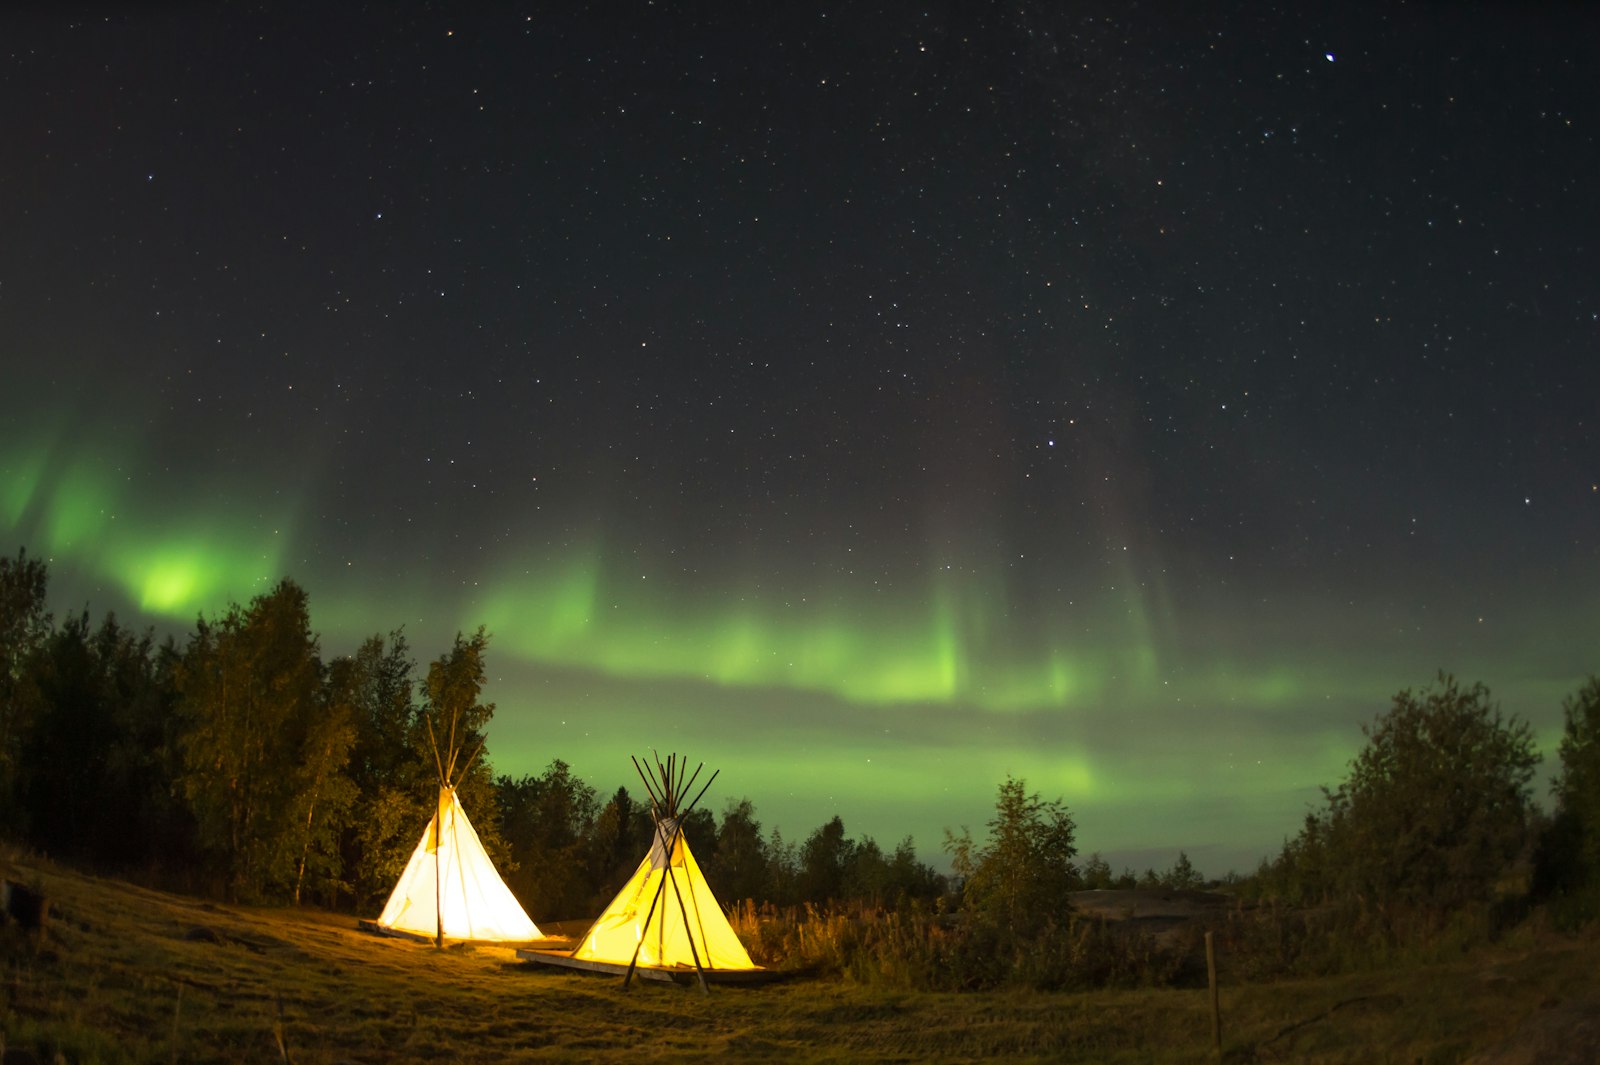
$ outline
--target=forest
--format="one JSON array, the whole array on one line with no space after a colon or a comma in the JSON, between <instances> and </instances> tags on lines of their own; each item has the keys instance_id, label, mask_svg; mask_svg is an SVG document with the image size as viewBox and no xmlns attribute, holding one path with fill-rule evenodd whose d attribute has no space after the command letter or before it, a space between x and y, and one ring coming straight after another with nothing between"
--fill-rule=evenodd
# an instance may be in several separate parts
<instances>
[{"instance_id":1,"label":"forest","mask_svg":"<svg viewBox=\"0 0 1600 1065\"><path fill-rule=\"evenodd\" d=\"M1554 928L1580 928L1600 914L1600 681L1592 677L1566 700L1555 809L1547 814L1533 801L1538 756L1528 724L1503 714L1486 688L1442 674L1422 691L1402 690L1365 730L1366 746L1278 855L1207 886L1182 854L1171 870L1115 873L1099 855L1078 855L1072 811L1012 778L999 782L985 837L946 833L951 877L919 859L909 838L887 848L870 837L852 838L836 816L794 841L764 830L750 797L695 811L683 831L753 956L834 970L867 981L924 989L1058 988L1179 982L1192 977L1196 943L1182 936L1144 937L1074 913L1071 892L1099 888L1217 889L1230 899L1221 934L1242 973L1258 976L1348 970L1404 950L1497 936L1535 913ZM483 692L492 636L480 627L420 665L402 630L373 634L349 657L322 658L306 592L287 578L244 605L199 621L181 642L82 612L57 620L48 608L49 567L22 550L0 561L0 807L8 841L73 866L183 893L233 902L308 905L366 916L381 907L429 819L439 780L431 731L453 720L461 748L480 746L495 710ZM459 791L495 864L536 922L597 914L650 845L650 809L624 785L603 796L556 758L539 776L497 776L485 746Z\"/></svg>"}]
</instances>

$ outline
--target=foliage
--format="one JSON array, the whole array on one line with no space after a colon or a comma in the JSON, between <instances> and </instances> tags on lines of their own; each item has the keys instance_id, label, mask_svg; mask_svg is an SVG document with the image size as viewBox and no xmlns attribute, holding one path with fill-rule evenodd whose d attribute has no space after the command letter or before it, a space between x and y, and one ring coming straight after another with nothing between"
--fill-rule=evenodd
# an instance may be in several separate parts
<instances>
[{"instance_id":1,"label":"foliage","mask_svg":"<svg viewBox=\"0 0 1600 1065\"><path fill-rule=\"evenodd\" d=\"M183 764L181 787L195 817L201 846L213 856L231 897L262 898L287 889L298 892L308 865L324 878L338 863L331 844L350 795L333 780L343 769L354 734L343 712L326 701L316 638L310 630L307 595L287 579L243 609L235 605L215 624L201 619L176 672Z\"/></svg>"},{"instance_id":2,"label":"foliage","mask_svg":"<svg viewBox=\"0 0 1600 1065\"><path fill-rule=\"evenodd\" d=\"M1320 898L1375 907L1393 917L1405 911L1445 911L1492 897L1496 883L1527 842L1531 802L1530 784L1537 762L1529 726L1515 718L1506 719L1481 683L1465 689L1442 673L1437 686L1418 695L1406 690L1395 696L1391 709L1363 730L1368 742L1351 765L1348 779L1335 790L1325 791L1326 809L1309 814L1300 835L1288 843L1270 875L1283 897L1304 902Z\"/></svg>"},{"instance_id":3,"label":"foliage","mask_svg":"<svg viewBox=\"0 0 1600 1065\"><path fill-rule=\"evenodd\" d=\"M1581 828L1582 850L1586 867L1592 871L1600 871L1600 677L1590 677L1585 685L1563 703L1564 728L1559 750L1561 773L1556 786L1556 793L1562 809L1572 814Z\"/></svg>"},{"instance_id":4,"label":"foliage","mask_svg":"<svg viewBox=\"0 0 1600 1065\"><path fill-rule=\"evenodd\" d=\"M559 759L552 762L543 775L515 780L502 775L494 782L502 829L515 869L505 877L534 920L577 918L589 911L592 893L588 859L594 851L590 841L598 811L594 788L571 774L569 766Z\"/></svg>"},{"instance_id":5,"label":"foliage","mask_svg":"<svg viewBox=\"0 0 1600 1065\"><path fill-rule=\"evenodd\" d=\"M98 865L123 868L142 859L160 844L167 860L181 862L189 855L179 840L190 827L172 797L169 783L175 775L168 683L148 632L140 637L119 625L110 614L94 629L85 610L51 633L36 658L35 682L42 704L51 712L40 715L27 737L22 800L27 837L36 847Z\"/></svg>"},{"instance_id":6,"label":"foliage","mask_svg":"<svg viewBox=\"0 0 1600 1065\"><path fill-rule=\"evenodd\" d=\"M715 848L703 863L708 879L727 902L769 898L770 870L767 849L761 835L761 825L755 816L754 806L749 798L728 799L717 833Z\"/></svg>"},{"instance_id":7,"label":"foliage","mask_svg":"<svg viewBox=\"0 0 1600 1065\"><path fill-rule=\"evenodd\" d=\"M35 715L38 702L33 661L43 647L52 621L45 605L49 571L42 560L27 558L26 551L20 548L15 559L0 558L0 812L9 812L16 786L22 743Z\"/></svg>"},{"instance_id":8,"label":"foliage","mask_svg":"<svg viewBox=\"0 0 1600 1065\"><path fill-rule=\"evenodd\" d=\"M355 790L355 800L341 846L346 890L363 911L382 903L392 889L416 845L436 800L437 772L426 742L416 700L415 664L403 631L395 630L386 637L376 634L366 639L354 655L336 660L330 667L329 688L350 704L355 732L348 773Z\"/></svg>"},{"instance_id":9,"label":"foliage","mask_svg":"<svg viewBox=\"0 0 1600 1065\"><path fill-rule=\"evenodd\" d=\"M419 757L421 723L416 702L415 664L403 630L395 630L386 637L375 633L366 639L354 656L337 660L332 666L333 684L352 704L356 735L350 762L351 777L363 793L371 793L382 787L418 787L435 779L431 758Z\"/></svg>"},{"instance_id":10,"label":"foliage","mask_svg":"<svg viewBox=\"0 0 1600 1065\"><path fill-rule=\"evenodd\" d=\"M626 882L650 847L654 824L647 807L635 801L625 787L620 787L595 818L588 843L588 868L591 872L594 890L590 897L588 912L599 912Z\"/></svg>"},{"instance_id":11,"label":"foliage","mask_svg":"<svg viewBox=\"0 0 1600 1065\"><path fill-rule=\"evenodd\" d=\"M345 886L340 879L342 864L340 837L358 797L358 788L345 771L357 734L355 690L339 682L349 678L341 672L331 676L318 712L302 723L304 733L299 742L300 755L292 769L295 791L290 811L295 823L295 834L286 841L294 850L289 857L295 864L293 898L297 903L308 888L329 899Z\"/></svg>"},{"instance_id":12,"label":"foliage","mask_svg":"<svg viewBox=\"0 0 1600 1065\"><path fill-rule=\"evenodd\" d=\"M1099 852L1094 852L1085 861L1080 871L1080 882L1083 889L1098 890L1112 889L1115 882L1111 867Z\"/></svg>"},{"instance_id":13,"label":"foliage","mask_svg":"<svg viewBox=\"0 0 1600 1065\"><path fill-rule=\"evenodd\" d=\"M515 865L500 831L499 819L486 814L495 808L496 795L491 764L488 757L485 732L495 710L494 703L480 701L486 678L486 651L491 638L481 625L470 638L457 633L451 648L430 664L423 685L424 701L419 713L421 728L412 730L412 752L424 768L419 774L428 780L427 803L430 809L437 798L433 790L442 778L455 785L461 805L470 812L483 811L472 823L488 855L505 874Z\"/></svg>"},{"instance_id":14,"label":"foliage","mask_svg":"<svg viewBox=\"0 0 1600 1065\"><path fill-rule=\"evenodd\" d=\"M429 823L438 793L431 791L429 802L423 802L417 792L380 785L376 791L360 798L351 828L355 852L359 857L350 867L349 889L358 909L366 912L380 907L395 887Z\"/></svg>"},{"instance_id":15,"label":"foliage","mask_svg":"<svg viewBox=\"0 0 1600 1065\"><path fill-rule=\"evenodd\" d=\"M1560 772L1555 782L1557 809L1541 834L1535 885L1541 895L1559 897L1568 916L1589 920L1600 913L1600 677L1592 677L1563 703L1563 734L1559 749Z\"/></svg>"},{"instance_id":16,"label":"foliage","mask_svg":"<svg viewBox=\"0 0 1600 1065\"><path fill-rule=\"evenodd\" d=\"M918 902L888 911L871 906L763 908L746 905L735 908L730 921L758 963L781 968L806 968L841 975L856 983L916 991L984 991L1004 987L1055 990L1168 985L1194 960L1198 946L1188 938L1156 939L1135 926L1077 917L1069 913L1043 917L1028 936L1008 936L998 926Z\"/></svg>"},{"instance_id":17,"label":"foliage","mask_svg":"<svg viewBox=\"0 0 1600 1065\"><path fill-rule=\"evenodd\" d=\"M855 844L846 835L842 819L836 815L811 833L802 845L799 852L800 864L797 887L800 897L821 903L843 899L845 869L853 855Z\"/></svg>"},{"instance_id":18,"label":"foliage","mask_svg":"<svg viewBox=\"0 0 1600 1065\"><path fill-rule=\"evenodd\" d=\"M1172 867L1161 876L1161 886L1169 889L1182 890L1197 890L1204 886L1204 879L1191 863L1185 852L1180 851Z\"/></svg>"},{"instance_id":19,"label":"foliage","mask_svg":"<svg viewBox=\"0 0 1600 1065\"><path fill-rule=\"evenodd\" d=\"M247 604L198 621L182 647L130 631L109 615L96 627L85 610L55 629L44 609L46 567L21 555L1 562L6 705L7 765L27 768L3 781L11 789L11 833L36 847L109 869L132 870L152 882L255 900L312 898L369 912L390 893L431 814L440 774L453 770L463 803L493 860L536 917L586 915L607 903L649 848L652 824L648 809L619 787L606 805L558 759L540 777L495 778L482 740L495 707L483 699L488 633L459 634L421 678L403 630L371 636L351 655L322 662L305 592L287 580ZM724 898L791 903L830 897L896 906L941 895L945 879L918 861L909 838L888 853L870 838L850 839L836 817L807 836L804 856L775 830L764 840L754 804L744 798L717 816L708 808L693 811L682 824L687 838Z\"/></svg>"},{"instance_id":20,"label":"foliage","mask_svg":"<svg viewBox=\"0 0 1600 1065\"><path fill-rule=\"evenodd\" d=\"M1081 886L1073 858L1076 854L1074 820L1060 800L1044 802L1037 793L1027 794L1025 781L1009 777L999 787L994 817L989 822L989 842L979 849L965 828L959 836L946 831L946 849L951 853L954 872L964 881L963 900L967 908L1010 935L1021 934L1037 923L1040 917L1063 910L1067 893Z\"/></svg>"}]
</instances>

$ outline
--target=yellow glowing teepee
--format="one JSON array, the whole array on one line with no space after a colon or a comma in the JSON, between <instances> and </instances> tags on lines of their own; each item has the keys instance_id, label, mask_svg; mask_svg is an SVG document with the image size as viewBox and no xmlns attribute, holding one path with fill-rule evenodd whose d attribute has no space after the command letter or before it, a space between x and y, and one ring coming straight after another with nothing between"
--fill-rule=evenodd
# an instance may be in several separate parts
<instances>
[{"instance_id":1,"label":"yellow glowing teepee","mask_svg":"<svg viewBox=\"0 0 1600 1065\"><path fill-rule=\"evenodd\" d=\"M684 805L682 799L700 771L683 784L684 763L669 755L666 765L656 762L654 779L634 760L650 796L656 836L648 854L625 885L583 937L571 957L579 961L627 967L626 985L636 967L686 970L698 974L703 988L707 972L757 969L723 913L682 834L681 824L716 777L715 771L694 801Z\"/></svg>"}]
</instances>

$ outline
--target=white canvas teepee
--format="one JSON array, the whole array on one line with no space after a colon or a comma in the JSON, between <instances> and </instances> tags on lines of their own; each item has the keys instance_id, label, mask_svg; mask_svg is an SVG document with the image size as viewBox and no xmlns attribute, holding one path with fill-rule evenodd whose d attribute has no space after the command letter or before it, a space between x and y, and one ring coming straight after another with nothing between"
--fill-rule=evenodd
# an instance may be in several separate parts
<instances>
[{"instance_id":1,"label":"white canvas teepee","mask_svg":"<svg viewBox=\"0 0 1600 1065\"><path fill-rule=\"evenodd\" d=\"M438 946L445 938L520 942L543 937L499 875L459 802L457 787L483 749L482 739L457 773L459 753L456 715L450 722L447 751L442 755L430 719L423 715L438 772L439 792L434 814L377 921L369 924L376 930L432 937Z\"/></svg>"},{"instance_id":2,"label":"white canvas teepee","mask_svg":"<svg viewBox=\"0 0 1600 1065\"><path fill-rule=\"evenodd\" d=\"M680 829L683 821L699 799L684 805L683 765L670 755L665 766L657 761L654 781L642 768L638 769L650 793L656 828L654 844L631 878L587 932L570 957L578 961L627 968L627 980L638 966L654 969L692 969L704 984L708 971L757 970L708 885Z\"/></svg>"},{"instance_id":3,"label":"white canvas teepee","mask_svg":"<svg viewBox=\"0 0 1600 1065\"><path fill-rule=\"evenodd\" d=\"M542 935L499 876L457 798L455 787L441 786L435 814L419 842L376 924L382 928L438 938L502 941L528 941Z\"/></svg>"}]
</instances>

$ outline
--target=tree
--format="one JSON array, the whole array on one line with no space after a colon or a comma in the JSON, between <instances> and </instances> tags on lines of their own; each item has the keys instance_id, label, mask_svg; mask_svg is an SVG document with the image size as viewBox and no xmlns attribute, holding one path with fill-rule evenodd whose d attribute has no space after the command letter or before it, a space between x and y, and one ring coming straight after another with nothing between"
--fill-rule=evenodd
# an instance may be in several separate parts
<instances>
[{"instance_id":1,"label":"tree","mask_svg":"<svg viewBox=\"0 0 1600 1065\"><path fill-rule=\"evenodd\" d=\"M1557 810L1541 841L1540 878L1542 889L1560 888L1566 890L1600 888L1600 677L1592 677L1563 703L1564 728L1559 750L1561 768L1556 784Z\"/></svg>"},{"instance_id":2,"label":"tree","mask_svg":"<svg viewBox=\"0 0 1600 1065\"><path fill-rule=\"evenodd\" d=\"M293 899L298 904L308 885L331 897L347 886L341 882L342 856L339 848L340 836L359 795L358 789L345 770L357 737L355 690L348 685L349 675L332 675L320 701L320 711L297 723L304 733L297 738L300 754L294 766L295 791L290 810L294 823L294 835L289 838L295 869Z\"/></svg>"},{"instance_id":3,"label":"tree","mask_svg":"<svg viewBox=\"0 0 1600 1065\"><path fill-rule=\"evenodd\" d=\"M552 762L543 775L516 780L503 776L496 780L497 803L514 871L505 877L535 920L570 917L585 911L595 890L585 858L591 849L590 836L594 828L598 806L593 788L570 772L569 766L558 759Z\"/></svg>"},{"instance_id":4,"label":"tree","mask_svg":"<svg viewBox=\"0 0 1600 1065\"><path fill-rule=\"evenodd\" d=\"M844 898L844 874L856 845L846 837L842 820L837 815L813 832L802 845L799 852L798 892L801 899L819 904Z\"/></svg>"},{"instance_id":5,"label":"tree","mask_svg":"<svg viewBox=\"0 0 1600 1065\"><path fill-rule=\"evenodd\" d=\"M113 737L107 755L103 802L108 806L127 807L130 812L102 827L99 855L115 866L147 861L147 871L161 867L187 878L199 864L196 848L197 833L192 814L175 784L184 775L181 744L182 716L175 710L178 700L175 676L182 655L172 635L155 646L150 630L137 639L129 630L116 627L109 615L96 636L97 653L107 676L113 707Z\"/></svg>"},{"instance_id":6,"label":"tree","mask_svg":"<svg viewBox=\"0 0 1600 1065\"><path fill-rule=\"evenodd\" d=\"M171 700L158 673L151 634L136 636L108 614L96 629L85 610L51 633L33 661L39 712L24 742L26 772L21 793L28 839L40 849L104 865L124 865L158 852L151 834L159 821L171 818L169 745L163 726Z\"/></svg>"},{"instance_id":7,"label":"tree","mask_svg":"<svg viewBox=\"0 0 1600 1065\"><path fill-rule=\"evenodd\" d=\"M352 705L355 733L348 771L358 794L342 848L348 885L358 905L366 908L383 900L392 890L417 843L420 826L427 823L436 797L437 769L427 742L416 701L415 663L402 630L368 636L354 655L336 660L330 668L330 687Z\"/></svg>"},{"instance_id":8,"label":"tree","mask_svg":"<svg viewBox=\"0 0 1600 1065\"><path fill-rule=\"evenodd\" d=\"M87 609L53 631L33 657L32 680L37 698L37 712L21 744L21 764L27 767L18 784L18 801L26 837L37 847L62 857L93 860L93 839L102 823L120 816L122 809L102 810L99 789L104 783L113 704L95 648L96 644Z\"/></svg>"},{"instance_id":9,"label":"tree","mask_svg":"<svg viewBox=\"0 0 1600 1065\"><path fill-rule=\"evenodd\" d=\"M620 787L595 818L589 841L589 856L590 882L595 887L587 910L597 911L605 906L628 879L651 846L653 824L647 808L633 799L624 786Z\"/></svg>"},{"instance_id":10,"label":"tree","mask_svg":"<svg viewBox=\"0 0 1600 1065\"><path fill-rule=\"evenodd\" d=\"M1161 880L1164 887L1177 890L1196 890L1204 886L1204 879L1192 865L1185 852L1181 850L1173 866L1161 876Z\"/></svg>"},{"instance_id":11,"label":"tree","mask_svg":"<svg viewBox=\"0 0 1600 1065\"><path fill-rule=\"evenodd\" d=\"M1081 881L1084 888L1101 890L1113 888L1114 878L1110 865L1099 852L1093 852L1085 862L1081 871Z\"/></svg>"},{"instance_id":12,"label":"tree","mask_svg":"<svg viewBox=\"0 0 1600 1065\"><path fill-rule=\"evenodd\" d=\"M761 824L755 817L753 803L747 797L736 800L728 799L717 834L715 848L706 864L709 878L725 899L732 901L767 899L770 876L768 853L761 836Z\"/></svg>"},{"instance_id":13,"label":"tree","mask_svg":"<svg viewBox=\"0 0 1600 1065\"><path fill-rule=\"evenodd\" d=\"M892 899L891 871L889 862L881 848L871 836L863 836L859 841L855 841L848 850L842 872L840 898L881 908Z\"/></svg>"},{"instance_id":14,"label":"tree","mask_svg":"<svg viewBox=\"0 0 1600 1065\"><path fill-rule=\"evenodd\" d=\"M1020 932L1041 917L1064 910L1066 894L1080 884L1072 859L1076 854L1074 820L1060 800L1044 802L1037 793L1027 794L1025 781L1008 777L999 787L994 818L988 822L989 842L980 850L965 827L959 837L946 829L946 849L952 856L953 871L964 880L963 901L969 908L1011 933Z\"/></svg>"},{"instance_id":15,"label":"tree","mask_svg":"<svg viewBox=\"0 0 1600 1065\"><path fill-rule=\"evenodd\" d=\"M800 870L798 850L795 845L785 840L780 830L774 827L767 844L769 900L780 905L794 905L803 899L799 890Z\"/></svg>"},{"instance_id":16,"label":"tree","mask_svg":"<svg viewBox=\"0 0 1600 1065\"><path fill-rule=\"evenodd\" d=\"M898 905L913 899L933 899L945 894L947 879L927 864L917 859L912 837L908 835L901 840L889 860L888 877L884 902Z\"/></svg>"},{"instance_id":17,"label":"tree","mask_svg":"<svg viewBox=\"0 0 1600 1065\"><path fill-rule=\"evenodd\" d=\"M418 767L427 766L426 779L433 780L431 757L426 763L415 756L416 734L420 727L416 702L415 664L403 630L392 631L387 638L377 633L367 638L354 655L334 662L335 686L344 691L353 708L357 739L351 753L351 776L363 793L372 794L382 787L414 788L421 774Z\"/></svg>"},{"instance_id":18,"label":"tree","mask_svg":"<svg viewBox=\"0 0 1600 1065\"><path fill-rule=\"evenodd\" d=\"M33 660L43 647L51 626L51 618L45 606L49 572L43 560L28 559L25 550L20 548L15 559L0 558L0 812L9 812L16 792L22 746L38 700L32 670Z\"/></svg>"},{"instance_id":19,"label":"tree","mask_svg":"<svg viewBox=\"0 0 1600 1065\"><path fill-rule=\"evenodd\" d=\"M1531 802L1530 783L1538 763L1529 726L1516 718L1505 718L1482 683L1465 689L1442 673L1436 686L1417 695L1406 689L1395 696L1391 709L1362 731L1368 739L1338 790L1326 791L1327 810L1309 819L1297 848L1320 866L1329 894L1348 899L1362 898L1380 904L1446 909L1490 897L1496 880L1522 850L1527 839Z\"/></svg>"},{"instance_id":20,"label":"tree","mask_svg":"<svg viewBox=\"0 0 1600 1065\"><path fill-rule=\"evenodd\" d=\"M195 817L202 846L216 857L231 897L255 898L290 890L301 878L296 859L308 857L309 835L316 835L321 788L332 774L341 773L348 753L347 733L328 721L317 639L310 629L307 594L290 580L283 581L244 610L235 605L215 624L201 619L175 675L184 727L180 741L185 766L181 786ZM320 805L323 817L331 814L330 806Z\"/></svg>"},{"instance_id":21,"label":"tree","mask_svg":"<svg viewBox=\"0 0 1600 1065\"><path fill-rule=\"evenodd\" d=\"M430 782L436 782L440 771L451 767L435 760L435 749L446 760L452 751L460 751L460 760L472 759L470 766L455 765L457 796L469 812L478 814L473 824L487 853L505 875L513 864L500 830L499 819L489 814L496 809L496 791L483 734L496 709L493 703L479 702L486 679L485 659L490 636L482 626L469 638L457 632L451 649L430 664L423 686L424 702L413 736L413 753L425 768L421 773ZM427 798L430 809L438 796L430 790Z\"/></svg>"}]
</instances>

